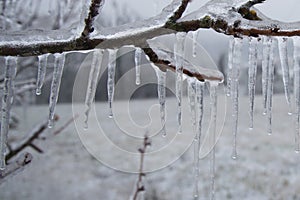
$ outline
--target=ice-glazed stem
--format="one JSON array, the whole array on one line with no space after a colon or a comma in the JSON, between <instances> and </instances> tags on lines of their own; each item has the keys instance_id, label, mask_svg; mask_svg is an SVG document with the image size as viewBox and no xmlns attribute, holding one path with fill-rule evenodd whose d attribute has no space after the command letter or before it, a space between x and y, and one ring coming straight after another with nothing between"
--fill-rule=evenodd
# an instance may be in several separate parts
<instances>
[{"instance_id":1,"label":"ice-glazed stem","mask_svg":"<svg viewBox=\"0 0 300 200\"><path fill-rule=\"evenodd\" d=\"M241 59L241 52L243 43L243 39L235 38L233 50L233 63L231 75L231 91L232 111L232 118L233 122L232 127L233 139L233 143L232 158L235 159L237 158L237 140L238 122L239 102L239 78Z\"/></svg>"},{"instance_id":2,"label":"ice-glazed stem","mask_svg":"<svg viewBox=\"0 0 300 200\"><path fill-rule=\"evenodd\" d=\"M213 200L215 199L215 158L216 140L216 130L217 112L217 89L218 83L216 82L210 82L210 92L211 110L211 132L210 132L212 135L212 146L210 163L211 185L211 194L210 199Z\"/></svg>"},{"instance_id":3,"label":"ice-glazed stem","mask_svg":"<svg viewBox=\"0 0 300 200\"><path fill-rule=\"evenodd\" d=\"M179 127L179 133L183 132L182 131L182 93L183 67L184 53L184 49L186 33L180 32L176 34L176 41L174 45L174 51L176 67L176 95L178 104L177 119Z\"/></svg>"},{"instance_id":4,"label":"ice-glazed stem","mask_svg":"<svg viewBox=\"0 0 300 200\"><path fill-rule=\"evenodd\" d=\"M109 113L109 118L113 118L112 104L114 95L115 79L115 74L116 62L116 58L117 50L108 50L109 54L108 69L108 74L107 87L108 95Z\"/></svg>"},{"instance_id":5,"label":"ice-glazed stem","mask_svg":"<svg viewBox=\"0 0 300 200\"><path fill-rule=\"evenodd\" d=\"M195 83L194 87L196 88L195 93L194 99L196 99L196 103L194 106L194 111L196 115L195 123L197 123L196 127L194 143L194 176L195 180L193 194L194 199L198 199L199 197L199 183L200 157L199 157L201 141L202 130L203 110L203 99L204 87L204 83L198 81L194 79L194 83Z\"/></svg>"},{"instance_id":6,"label":"ice-glazed stem","mask_svg":"<svg viewBox=\"0 0 300 200\"><path fill-rule=\"evenodd\" d=\"M165 137L167 133L166 130L166 72L160 71L162 70L157 69L156 72L158 84L157 90L158 94L158 98L160 106L160 115L162 127L161 132L163 137Z\"/></svg>"},{"instance_id":7,"label":"ice-glazed stem","mask_svg":"<svg viewBox=\"0 0 300 200\"><path fill-rule=\"evenodd\" d=\"M248 84L249 102L249 113L250 119L249 128L252 129L253 129L253 114L254 108L255 90L256 83L257 67L257 61L258 57L257 52L257 40L255 39L250 38L249 55L249 59L248 78Z\"/></svg>"},{"instance_id":8,"label":"ice-glazed stem","mask_svg":"<svg viewBox=\"0 0 300 200\"><path fill-rule=\"evenodd\" d=\"M293 54L294 60L294 94L296 110L295 113L295 150L298 154L300 151L300 137L299 133L300 119L300 78L300 64L299 66L300 58L300 40L299 38L295 38L293 39L294 45L294 56Z\"/></svg>"},{"instance_id":9,"label":"ice-glazed stem","mask_svg":"<svg viewBox=\"0 0 300 200\"><path fill-rule=\"evenodd\" d=\"M7 146L7 141L9 129L10 110L13 102L14 90L14 82L16 74L17 64L17 57L6 57L5 60L4 82L2 101L1 114L1 120L0 141L0 171L5 169L6 163L5 158Z\"/></svg>"},{"instance_id":10,"label":"ice-glazed stem","mask_svg":"<svg viewBox=\"0 0 300 200\"><path fill-rule=\"evenodd\" d=\"M55 59L54 62L54 68L52 81L51 85L51 89L49 101L49 120L48 127L51 128L53 127L54 123L54 118L56 106L58 100L59 92L61 81L62 76L65 62L65 53L57 53L53 55Z\"/></svg>"},{"instance_id":11,"label":"ice-glazed stem","mask_svg":"<svg viewBox=\"0 0 300 200\"><path fill-rule=\"evenodd\" d=\"M263 114L265 115L267 112L267 90L268 86L267 85L268 83L267 78L268 74L270 57L271 43L271 39L272 38L264 36L266 37L263 37L263 43L262 68L262 84L263 102Z\"/></svg>"},{"instance_id":12,"label":"ice-glazed stem","mask_svg":"<svg viewBox=\"0 0 300 200\"><path fill-rule=\"evenodd\" d=\"M291 101L290 92L290 81L288 56L288 48L287 43L288 39L286 38L279 38L278 41L279 52L281 67L282 71L282 75L284 86L285 95L286 99L289 109L288 114L291 115L292 113Z\"/></svg>"},{"instance_id":13,"label":"ice-glazed stem","mask_svg":"<svg viewBox=\"0 0 300 200\"><path fill-rule=\"evenodd\" d=\"M102 59L103 55L103 50L97 49L96 48L93 52L92 61L89 76L87 89L85 101L86 108L85 111L85 115L84 128L88 129L88 122L90 109L95 97L95 95L97 88L98 80L101 68Z\"/></svg>"},{"instance_id":14,"label":"ice-glazed stem","mask_svg":"<svg viewBox=\"0 0 300 200\"><path fill-rule=\"evenodd\" d=\"M40 95L41 94L41 90L44 83L46 72L46 70L48 62L48 55L50 54L45 54L38 56L38 72L36 84L36 95Z\"/></svg>"},{"instance_id":15,"label":"ice-glazed stem","mask_svg":"<svg viewBox=\"0 0 300 200\"><path fill-rule=\"evenodd\" d=\"M232 64L233 60L233 51L234 41L235 41L232 37L229 41L228 59L228 64L227 81L227 96L230 96L231 90L231 82L232 74L233 62Z\"/></svg>"},{"instance_id":16,"label":"ice-glazed stem","mask_svg":"<svg viewBox=\"0 0 300 200\"><path fill-rule=\"evenodd\" d=\"M136 85L140 85L141 81L141 60L142 50L139 48L138 47L135 51L135 61L136 77Z\"/></svg>"},{"instance_id":17,"label":"ice-glazed stem","mask_svg":"<svg viewBox=\"0 0 300 200\"><path fill-rule=\"evenodd\" d=\"M273 38L270 42L271 42L270 56L269 57L270 59L268 63L269 63L267 78L267 117L268 121L267 126L267 131L270 136L272 133L272 103L273 91L274 73L274 54L275 42Z\"/></svg>"}]
</instances>

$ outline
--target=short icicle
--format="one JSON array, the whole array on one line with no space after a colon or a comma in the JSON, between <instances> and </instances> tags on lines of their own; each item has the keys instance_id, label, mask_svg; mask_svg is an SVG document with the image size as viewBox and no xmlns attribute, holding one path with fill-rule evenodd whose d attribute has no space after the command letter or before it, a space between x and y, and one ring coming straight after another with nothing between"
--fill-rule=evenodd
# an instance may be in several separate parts
<instances>
[{"instance_id":1,"label":"short icicle","mask_svg":"<svg viewBox=\"0 0 300 200\"><path fill-rule=\"evenodd\" d=\"M179 127L179 129L178 133L181 133L182 131L182 94L183 74L183 69L184 53L184 49L186 33L180 32L176 34L176 41L174 45L174 50L176 69L176 95L178 104L177 119Z\"/></svg>"},{"instance_id":2,"label":"short icicle","mask_svg":"<svg viewBox=\"0 0 300 200\"><path fill-rule=\"evenodd\" d=\"M233 144L232 159L237 159L237 140L238 122L239 102L239 78L241 59L241 55L243 40L238 38L235 38L233 49L233 63L231 75L231 89L230 87L231 92L230 97L231 95L232 107L232 117L233 123L232 127L233 137Z\"/></svg>"},{"instance_id":3,"label":"short icicle","mask_svg":"<svg viewBox=\"0 0 300 200\"><path fill-rule=\"evenodd\" d=\"M142 49L138 48L135 51L135 60L134 58L135 62L136 78L136 85L140 85L141 81L141 63Z\"/></svg>"},{"instance_id":4,"label":"short icicle","mask_svg":"<svg viewBox=\"0 0 300 200\"><path fill-rule=\"evenodd\" d=\"M293 54L294 60L294 94L296 110L295 113L295 152L298 153L300 152L300 132L299 134L300 128L300 87L299 89L300 81L300 64L299 66L300 58L300 38L298 37L297 37L293 39L294 45L294 56Z\"/></svg>"},{"instance_id":5,"label":"short icicle","mask_svg":"<svg viewBox=\"0 0 300 200\"><path fill-rule=\"evenodd\" d=\"M52 79L50 95L49 102L49 116L48 127L51 128L52 128L54 124L54 120L56 105L58 100L59 92L61 81L62 76L65 63L65 53L55 53L54 56L55 57L54 64L53 78Z\"/></svg>"},{"instance_id":6,"label":"short icicle","mask_svg":"<svg viewBox=\"0 0 300 200\"><path fill-rule=\"evenodd\" d=\"M249 128L252 129L253 129L253 115L254 107L255 89L256 84L257 66L257 61L258 57L257 52L257 40L253 38L250 38L249 55L249 59L248 78L248 85L249 103L249 113L250 119Z\"/></svg>"},{"instance_id":7,"label":"short icicle","mask_svg":"<svg viewBox=\"0 0 300 200\"><path fill-rule=\"evenodd\" d=\"M93 53L91 66L89 76L87 89L85 101L85 113L84 128L87 129L88 127L89 111L90 113L91 106L94 100L97 87L99 74L100 72L103 54L103 50L97 49L95 49Z\"/></svg>"},{"instance_id":8,"label":"short icicle","mask_svg":"<svg viewBox=\"0 0 300 200\"><path fill-rule=\"evenodd\" d=\"M156 72L158 84L157 90L158 92L158 96L160 107L160 115L162 127L161 132L163 137L165 137L167 135L166 128L166 72L162 71L159 69L157 69Z\"/></svg>"},{"instance_id":9,"label":"short icicle","mask_svg":"<svg viewBox=\"0 0 300 200\"><path fill-rule=\"evenodd\" d=\"M16 74L17 66L17 57L10 57L10 56L5 58L5 62L4 81L3 92L1 112L1 120L0 141L0 172L5 169L6 165L5 157L6 153L7 145L7 141L9 129L9 124L10 114L11 104L13 103L14 89L14 82Z\"/></svg>"},{"instance_id":10,"label":"short icicle","mask_svg":"<svg viewBox=\"0 0 300 200\"><path fill-rule=\"evenodd\" d=\"M274 74L274 50L275 46L274 46L276 42L275 39L271 39L270 43L271 45L269 59L268 63L269 67L268 66L267 83L267 106L266 104L267 110L266 108L268 122L267 125L267 131L270 136L272 133L272 102L273 92Z\"/></svg>"},{"instance_id":11,"label":"short icicle","mask_svg":"<svg viewBox=\"0 0 300 200\"><path fill-rule=\"evenodd\" d=\"M115 80L115 74L116 62L116 58L117 50L108 50L109 54L108 69L108 74L107 87L108 95L109 113L109 118L113 118L113 115L112 106L114 94Z\"/></svg>"},{"instance_id":12,"label":"short icicle","mask_svg":"<svg viewBox=\"0 0 300 200\"><path fill-rule=\"evenodd\" d=\"M231 38L229 41L228 59L228 64L227 81L227 90L226 95L229 96L230 96L231 90L231 84L230 86L231 82L232 70L233 66L231 65L233 65L232 60L233 62L233 52L234 40L235 42L234 38Z\"/></svg>"},{"instance_id":13,"label":"short icicle","mask_svg":"<svg viewBox=\"0 0 300 200\"><path fill-rule=\"evenodd\" d=\"M36 85L36 95L41 95L41 90L44 83L46 72L46 70L48 62L48 55L50 54L44 54L39 56L38 57L38 71Z\"/></svg>"},{"instance_id":14,"label":"short icicle","mask_svg":"<svg viewBox=\"0 0 300 200\"><path fill-rule=\"evenodd\" d=\"M263 43L262 68L262 85L263 103L263 115L266 115L267 113L267 94L268 82L267 80L269 67L271 45L271 38L267 36L264 36L263 39Z\"/></svg>"},{"instance_id":15,"label":"short icicle","mask_svg":"<svg viewBox=\"0 0 300 200\"><path fill-rule=\"evenodd\" d=\"M196 103L194 107L194 111L196 115L195 123L197 123L196 126L194 144L194 176L195 180L193 194L194 200L199 199L199 188L200 164L200 157L199 157L201 141L202 130L203 112L203 99L204 87L204 83L197 80L194 80L197 82L194 82L196 87L194 99L196 100Z\"/></svg>"},{"instance_id":16,"label":"short icicle","mask_svg":"<svg viewBox=\"0 0 300 200\"><path fill-rule=\"evenodd\" d=\"M278 41L278 45L280 60L282 72L282 75L284 86L285 95L286 99L289 109L288 114L290 115L292 114L292 110L290 92L290 81L288 57L288 48L287 43L288 39L286 38L279 38Z\"/></svg>"},{"instance_id":17,"label":"short icicle","mask_svg":"<svg viewBox=\"0 0 300 200\"><path fill-rule=\"evenodd\" d=\"M216 141L216 130L217 112L217 91L218 83L210 81L210 92L211 110L211 132L210 132L212 135L212 146L210 164L211 183L211 194L210 199L213 200L215 199L215 159Z\"/></svg>"}]
</instances>

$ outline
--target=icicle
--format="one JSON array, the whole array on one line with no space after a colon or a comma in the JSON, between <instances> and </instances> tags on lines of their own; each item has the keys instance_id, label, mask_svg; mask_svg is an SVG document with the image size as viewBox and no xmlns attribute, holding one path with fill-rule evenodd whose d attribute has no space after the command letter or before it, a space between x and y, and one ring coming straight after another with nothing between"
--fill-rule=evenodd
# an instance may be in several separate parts
<instances>
[{"instance_id":1,"label":"icicle","mask_svg":"<svg viewBox=\"0 0 300 200\"><path fill-rule=\"evenodd\" d=\"M194 31L192 35L194 37L192 38L193 40L192 53L193 57L196 57L197 53L197 45L198 31Z\"/></svg>"},{"instance_id":2,"label":"icicle","mask_svg":"<svg viewBox=\"0 0 300 200\"><path fill-rule=\"evenodd\" d=\"M140 48L137 48L135 51L135 61L136 77L136 85L140 85L141 82L140 75L141 60L142 50Z\"/></svg>"},{"instance_id":3,"label":"icicle","mask_svg":"<svg viewBox=\"0 0 300 200\"><path fill-rule=\"evenodd\" d=\"M38 56L38 72L36 84L36 95L40 95L41 94L41 90L44 83L46 73L47 63L48 55L50 54L46 54Z\"/></svg>"},{"instance_id":4,"label":"icicle","mask_svg":"<svg viewBox=\"0 0 300 200\"><path fill-rule=\"evenodd\" d=\"M100 73L101 65L103 54L103 50L98 49L94 49L91 66L91 67L89 75L88 84L86 95L85 102L86 107L85 114L84 128L87 129L88 127L89 111L90 113L91 106L94 100L95 95L97 87L99 74Z\"/></svg>"},{"instance_id":5,"label":"icicle","mask_svg":"<svg viewBox=\"0 0 300 200\"><path fill-rule=\"evenodd\" d=\"M117 50L108 50L109 54L108 72L107 88L108 94L109 113L109 118L113 118L112 105L114 93L115 77L116 58L116 56Z\"/></svg>"},{"instance_id":6,"label":"icicle","mask_svg":"<svg viewBox=\"0 0 300 200\"><path fill-rule=\"evenodd\" d=\"M9 129L9 125L10 113L11 105L13 102L14 85L14 81L16 74L17 62L17 58L15 57L6 57L5 63L4 82L1 113L1 120L0 141L0 170L4 170L6 165L5 158L7 141Z\"/></svg>"},{"instance_id":7,"label":"icicle","mask_svg":"<svg viewBox=\"0 0 300 200\"><path fill-rule=\"evenodd\" d=\"M250 121L249 128L252 129L253 129L253 113L254 107L255 89L256 82L257 66L257 45L257 41L254 39L250 38L249 56L249 60L248 79L248 84L249 102L249 111Z\"/></svg>"},{"instance_id":8,"label":"icicle","mask_svg":"<svg viewBox=\"0 0 300 200\"><path fill-rule=\"evenodd\" d=\"M230 83L231 85L232 68L233 62L232 64L233 58L233 52L234 40L235 42L234 38L233 38L229 40L229 44L228 57L228 66L227 81L227 96L230 96L231 91L231 87Z\"/></svg>"},{"instance_id":9,"label":"icicle","mask_svg":"<svg viewBox=\"0 0 300 200\"><path fill-rule=\"evenodd\" d=\"M286 100L289 108L289 110L288 114L291 115L292 113L291 101L290 96L289 82L290 82L289 72L288 55L287 38L281 38L278 40L279 52L279 53L281 65L283 76L282 74L283 78L284 88Z\"/></svg>"},{"instance_id":10,"label":"icicle","mask_svg":"<svg viewBox=\"0 0 300 200\"><path fill-rule=\"evenodd\" d=\"M199 184L198 186L199 181L200 159L199 155L200 149L202 130L203 109L203 99L204 87L204 83L196 80L195 79L193 83L192 81L192 89L192 93L189 98L191 98L191 102L196 100L197 109L196 107L195 109L195 105L190 108L194 107L192 111L192 116L194 112L196 114L195 118L196 118L193 122L193 124L195 120L195 125L193 125L197 127L195 129L194 150L194 171L195 181L193 195L194 199L198 199L199 197Z\"/></svg>"},{"instance_id":11,"label":"icicle","mask_svg":"<svg viewBox=\"0 0 300 200\"><path fill-rule=\"evenodd\" d=\"M211 110L211 124L212 132L211 130L212 138L212 143L213 147L211 153L210 168L211 172L211 198L209 199L214 200L215 198L215 148L216 142L215 144L216 138L216 129L217 111L217 88L218 84L214 82L210 82L210 92Z\"/></svg>"},{"instance_id":12,"label":"icicle","mask_svg":"<svg viewBox=\"0 0 300 200\"><path fill-rule=\"evenodd\" d=\"M182 131L182 110L181 112L182 106L182 89L183 71L183 67L184 51L185 39L186 33L185 33L180 32L176 34L176 41L174 47L174 51L176 67L176 95L178 103L178 107L177 118L179 126L179 133L183 132Z\"/></svg>"},{"instance_id":13,"label":"icicle","mask_svg":"<svg viewBox=\"0 0 300 200\"><path fill-rule=\"evenodd\" d=\"M271 46L270 50L270 54L268 63L269 67L268 66L267 83L267 119L268 117L267 130L268 134L271 135L272 133L272 101L273 91L274 73L274 50L275 40L274 42L272 38L270 41Z\"/></svg>"},{"instance_id":14,"label":"icicle","mask_svg":"<svg viewBox=\"0 0 300 200\"><path fill-rule=\"evenodd\" d=\"M263 113L265 116L267 112L267 88L268 88L267 84L267 80L269 65L270 58L271 42L270 43L271 39L270 37L264 37L263 40L263 49L262 72L262 84L263 102L263 106L264 110Z\"/></svg>"},{"instance_id":15,"label":"icicle","mask_svg":"<svg viewBox=\"0 0 300 200\"><path fill-rule=\"evenodd\" d=\"M196 117L197 115L195 105L196 107L196 84L197 80L194 78L189 78L187 79L188 87L188 98L190 110L191 115L191 119L194 133L196 130ZM197 139L196 135L195 137L195 141Z\"/></svg>"},{"instance_id":16,"label":"icicle","mask_svg":"<svg viewBox=\"0 0 300 200\"><path fill-rule=\"evenodd\" d=\"M238 124L238 120L239 102L239 79L241 56L241 52L242 48L243 40L238 38L235 38L233 49L233 64L231 74L231 84L230 82L231 87L230 89L231 91L230 96L231 94L232 108L232 109L233 131L233 147L232 158L235 159L237 158L237 133L238 127L237 129Z\"/></svg>"},{"instance_id":17,"label":"icicle","mask_svg":"<svg viewBox=\"0 0 300 200\"><path fill-rule=\"evenodd\" d=\"M296 110L295 117L295 152L298 153L300 152L300 137L299 133L300 119L300 78L300 67L299 63L300 59L300 40L297 36L297 38L294 38L293 43L294 41L294 94Z\"/></svg>"},{"instance_id":18,"label":"icicle","mask_svg":"<svg viewBox=\"0 0 300 200\"><path fill-rule=\"evenodd\" d=\"M166 112L166 108L165 104L166 100L166 72L164 72L159 69L157 69L156 72L158 82L158 86L157 90L158 92L158 96L160 107L160 113L162 128L161 132L163 137L167 136L166 135L166 124L165 126L166 120L165 114Z\"/></svg>"},{"instance_id":19,"label":"icicle","mask_svg":"<svg viewBox=\"0 0 300 200\"><path fill-rule=\"evenodd\" d=\"M65 62L65 54L63 53L61 54L57 53L55 54L54 55L55 59L54 64L53 78L52 79L50 96L49 101L49 120L48 127L51 128L53 127L54 122L55 108L57 103L59 92L62 74L63 74L63 70Z\"/></svg>"}]
</instances>

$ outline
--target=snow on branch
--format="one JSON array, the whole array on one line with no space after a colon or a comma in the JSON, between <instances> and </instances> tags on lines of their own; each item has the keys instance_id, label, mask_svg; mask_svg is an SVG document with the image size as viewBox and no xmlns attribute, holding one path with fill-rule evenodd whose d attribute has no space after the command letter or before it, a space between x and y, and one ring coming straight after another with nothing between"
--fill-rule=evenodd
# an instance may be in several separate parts
<instances>
[{"instance_id":1,"label":"snow on branch","mask_svg":"<svg viewBox=\"0 0 300 200\"><path fill-rule=\"evenodd\" d=\"M105 28L101 30L94 30L93 23L95 17L99 15L99 11L104 1L102 0L91 0L89 11L85 20L85 25L80 37L70 31L59 30L53 31L38 31L10 33L1 33L0 38L0 55L5 56L30 56L39 55L47 53L59 53L69 51L74 51L87 50L97 48L104 48L115 49L127 45L139 47L143 49L153 63L159 65L164 65L165 68L174 68L168 60L161 60L152 49L148 49L147 40L160 36L176 32L184 32L195 31L201 29L212 29L223 34L238 37L246 36L257 37L262 35L273 36L300 36L300 27L299 23L287 23L269 19L253 7L257 4L265 2L264 0L254 0L250 1L242 0L212 0L194 12L184 17L181 17L189 4L190 0L173 0L171 4L164 8L162 12L155 17L137 22L116 27ZM185 70L184 73L190 76L194 76L201 80L206 79L207 77Z\"/></svg>"}]
</instances>

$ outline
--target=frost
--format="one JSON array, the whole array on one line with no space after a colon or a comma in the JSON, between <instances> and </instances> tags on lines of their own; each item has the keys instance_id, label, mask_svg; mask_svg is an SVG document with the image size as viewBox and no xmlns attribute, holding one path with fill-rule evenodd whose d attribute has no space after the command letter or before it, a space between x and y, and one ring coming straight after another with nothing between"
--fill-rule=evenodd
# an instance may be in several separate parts
<instances>
[{"instance_id":1,"label":"frost","mask_svg":"<svg viewBox=\"0 0 300 200\"><path fill-rule=\"evenodd\" d=\"M94 100L97 87L98 79L101 67L103 52L103 50L98 49L94 49L91 66L91 67L89 75L88 84L85 101L86 108L85 113L85 121L84 121L86 130L88 127L88 122L89 114L93 100Z\"/></svg>"},{"instance_id":2,"label":"frost","mask_svg":"<svg viewBox=\"0 0 300 200\"><path fill-rule=\"evenodd\" d=\"M116 56L117 50L108 50L109 54L108 69L108 74L107 87L108 95L109 113L109 118L113 118L112 105L114 95L115 77L116 58Z\"/></svg>"},{"instance_id":3,"label":"frost","mask_svg":"<svg viewBox=\"0 0 300 200\"><path fill-rule=\"evenodd\" d=\"M51 128L52 128L54 124L54 120L55 110L59 94L60 85L64 67L65 63L65 53L60 53L62 54L57 53L55 54L54 55L55 59L54 64L53 78L52 79L50 96L49 101L49 120L48 127Z\"/></svg>"},{"instance_id":4,"label":"frost","mask_svg":"<svg viewBox=\"0 0 300 200\"><path fill-rule=\"evenodd\" d=\"M0 142L0 170L4 170L6 165L5 158L7 141L9 129L9 123L11 106L13 102L14 90L14 82L16 74L17 64L17 58L15 57L7 57L6 56L5 61L4 83L2 102L1 111L1 121Z\"/></svg>"},{"instance_id":5,"label":"frost","mask_svg":"<svg viewBox=\"0 0 300 200\"><path fill-rule=\"evenodd\" d=\"M38 56L38 72L36 84L36 95L40 95L41 94L41 90L44 83L46 72L46 70L48 62L48 55L50 54L45 54Z\"/></svg>"}]
</instances>

